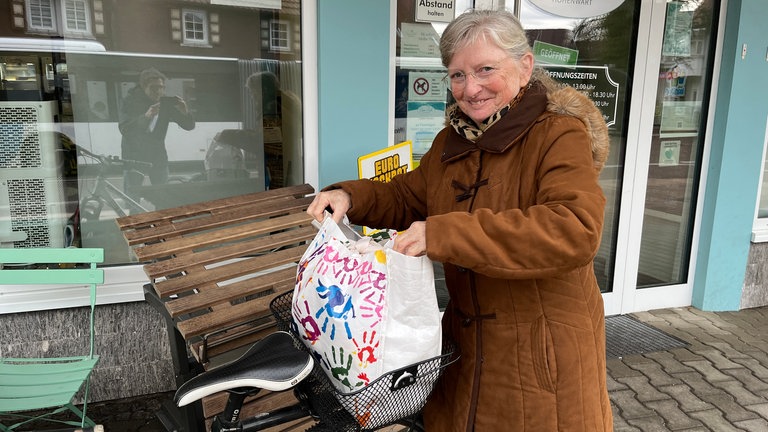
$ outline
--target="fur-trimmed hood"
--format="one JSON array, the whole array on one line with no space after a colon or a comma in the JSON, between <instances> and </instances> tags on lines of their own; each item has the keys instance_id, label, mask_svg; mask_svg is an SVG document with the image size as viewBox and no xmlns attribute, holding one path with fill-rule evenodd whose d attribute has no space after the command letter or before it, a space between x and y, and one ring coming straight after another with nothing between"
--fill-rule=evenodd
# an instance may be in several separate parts
<instances>
[{"instance_id":1,"label":"fur-trimmed hood","mask_svg":"<svg viewBox=\"0 0 768 432\"><path fill-rule=\"evenodd\" d=\"M536 122L547 111L553 114L567 115L578 118L585 126L591 137L591 144L595 170L600 171L603 167L608 155L610 142L607 127L602 114L588 97L571 87L558 84L553 81L545 83L536 80L527 90L523 98L500 120L488 129L474 142L462 137L457 133L451 134L446 147L441 156L441 161L446 162L459 158L474 150L482 150L492 153L501 153L506 151L518 141ZM458 107L452 106L445 113L455 112L462 115ZM446 125L450 127L450 120L447 115Z\"/></svg>"},{"instance_id":2,"label":"fur-trimmed hood","mask_svg":"<svg viewBox=\"0 0 768 432\"><path fill-rule=\"evenodd\" d=\"M547 93L548 104L547 105L547 110L554 113L568 115L579 118L584 123L592 140L591 144L594 163L595 168L599 171L603 168L609 152L610 140L608 132L608 128L602 114L592 101L588 97L569 86L563 86Z\"/></svg>"}]
</instances>

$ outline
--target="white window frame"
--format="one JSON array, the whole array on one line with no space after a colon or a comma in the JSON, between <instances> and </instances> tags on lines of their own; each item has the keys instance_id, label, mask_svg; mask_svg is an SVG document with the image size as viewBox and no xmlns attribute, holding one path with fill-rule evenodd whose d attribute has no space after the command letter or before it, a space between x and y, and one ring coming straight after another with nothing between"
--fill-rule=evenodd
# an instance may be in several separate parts
<instances>
[{"instance_id":1,"label":"white window frame","mask_svg":"<svg viewBox=\"0 0 768 432\"><path fill-rule=\"evenodd\" d=\"M33 17L42 18L41 14L33 13L32 0L28 0L26 4L27 24L29 29L35 31L41 31L54 33L58 32L56 6L54 0L37 0L40 6L47 4L50 10L50 17L45 17L51 19L51 26L37 25L33 24Z\"/></svg>"},{"instance_id":2,"label":"white window frame","mask_svg":"<svg viewBox=\"0 0 768 432\"><path fill-rule=\"evenodd\" d=\"M61 0L61 6L60 10L61 16L61 26L65 35L75 35L88 36L92 35L91 11L90 8L89 1L85 0ZM84 14L84 19L85 29L79 29L77 28L73 29L69 28L68 23L67 12L71 9L68 3L72 3L75 7L74 11L76 11L78 7L82 7L82 11Z\"/></svg>"},{"instance_id":3,"label":"white window frame","mask_svg":"<svg viewBox=\"0 0 768 432\"><path fill-rule=\"evenodd\" d=\"M39 14L33 13L33 8L30 0L26 4L26 8L28 27L31 31L40 32L65 36L87 37L92 36L92 22L90 6L88 0L37 0L39 5L47 5L50 10L50 17L45 17L51 20L51 26L37 25L33 24L33 16L41 17ZM84 15L85 29L71 29L68 25L67 12L71 10L76 10L80 7ZM74 5L74 9L68 7Z\"/></svg>"},{"instance_id":4,"label":"white window frame","mask_svg":"<svg viewBox=\"0 0 768 432\"><path fill-rule=\"evenodd\" d=\"M269 45L271 51L291 51L291 26L289 20L273 19L269 23ZM284 33L285 37L276 37L275 32L281 35Z\"/></svg>"},{"instance_id":5,"label":"white window frame","mask_svg":"<svg viewBox=\"0 0 768 432\"><path fill-rule=\"evenodd\" d=\"M768 155L768 117L766 120L766 132L764 144L761 168L759 179L754 216L752 233L751 238L751 243L757 243L768 242L768 208L761 210L761 198L764 193L768 196L768 191L763 191L766 179L765 172L768 167L766 158ZM766 206L768 206L768 202L765 202Z\"/></svg>"},{"instance_id":6,"label":"white window frame","mask_svg":"<svg viewBox=\"0 0 768 432\"><path fill-rule=\"evenodd\" d=\"M182 9L182 43L185 45L209 46L210 42L209 29L210 25L208 15L206 11L197 9ZM202 31L202 38L189 38L187 34L187 16L190 15L201 21ZM193 32L197 33L198 29L194 29Z\"/></svg>"}]
</instances>

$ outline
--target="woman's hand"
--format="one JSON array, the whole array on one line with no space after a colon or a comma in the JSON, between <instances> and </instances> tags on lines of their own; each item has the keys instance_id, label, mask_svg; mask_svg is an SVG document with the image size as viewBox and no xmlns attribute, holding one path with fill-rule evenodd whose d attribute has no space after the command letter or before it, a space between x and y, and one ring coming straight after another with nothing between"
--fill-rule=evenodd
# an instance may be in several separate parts
<instances>
[{"instance_id":1,"label":"woman's hand","mask_svg":"<svg viewBox=\"0 0 768 432\"><path fill-rule=\"evenodd\" d=\"M315 197L312 203L308 207L306 212L320 222L324 220L326 207L331 209L333 218L337 223L341 223L344 216L351 206L351 197L348 193L341 189L327 191L318 193Z\"/></svg>"},{"instance_id":2,"label":"woman's hand","mask_svg":"<svg viewBox=\"0 0 768 432\"><path fill-rule=\"evenodd\" d=\"M410 256L420 256L426 254L426 223L422 221L412 223L408 230L398 233L395 239L393 249L398 252Z\"/></svg>"}]
</instances>

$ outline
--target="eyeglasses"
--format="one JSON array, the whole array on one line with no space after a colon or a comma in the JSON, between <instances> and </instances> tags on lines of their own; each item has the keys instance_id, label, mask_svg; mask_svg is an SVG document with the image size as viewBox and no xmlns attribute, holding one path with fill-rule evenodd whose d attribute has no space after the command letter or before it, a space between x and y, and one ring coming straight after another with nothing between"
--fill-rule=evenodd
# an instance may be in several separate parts
<instances>
[{"instance_id":1,"label":"eyeglasses","mask_svg":"<svg viewBox=\"0 0 768 432\"><path fill-rule=\"evenodd\" d=\"M457 87L464 86L467 81L467 75L471 75L478 84L484 84L498 72L500 71L498 66L503 60L493 65L483 66L472 72L466 73L462 71L457 71L446 75L442 80L451 87Z\"/></svg>"}]
</instances>

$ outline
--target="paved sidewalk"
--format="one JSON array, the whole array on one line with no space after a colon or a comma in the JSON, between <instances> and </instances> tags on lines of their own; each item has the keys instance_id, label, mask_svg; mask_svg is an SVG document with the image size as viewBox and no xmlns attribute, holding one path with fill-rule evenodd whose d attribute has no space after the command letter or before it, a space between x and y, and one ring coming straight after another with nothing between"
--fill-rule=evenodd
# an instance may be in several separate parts
<instances>
[{"instance_id":1,"label":"paved sidewalk","mask_svg":"<svg viewBox=\"0 0 768 432\"><path fill-rule=\"evenodd\" d=\"M703 312L693 307L656 310L629 315L640 321L689 343L685 347L608 359L608 386L614 412L615 432L652 432L673 431L696 432L722 432L735 431L768 432L768 307L749 309L736 312ZM108 432L158 432L162 430L155 418L137 418L149 410L137 409L136 399L123 407L131 407L132 415L126 415L126 411L107 403L104 417Z\"/></svg>"},{"instance_id":2,"label":"paved sidewalk","mask_svg":"<svg viewBox=\"0 0 768 432\"><path fill-rule=\"evenodd\" d=\"M630 315L641 321L687 342L688 347L608 359L608 387L614 413L615 432L629 432L682 431L689 432L768 431L768 306L734 312L703 312L692 307L655 310Z\"/></svg>"},{"instance_id":3,"label":"paved sidewalk","mask_svg":"<svg viewBox=\"0 0 768 432\"><path fill-rule=\"evenodd\" d=\"M705 312L688 307L656 310L629 315L640 321L689 343L684 347L608 359L608 388L614 412L615 432L652 432L673 431L696 432L724 432L735 431L768 432L768 307L749 309L736 312ZM89 405L89 414L109 432L165 432L154 414L163 400L172 398L172 392Z\"/></svg>"}]
</instances>

